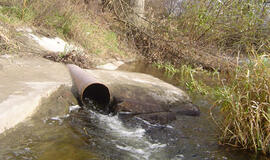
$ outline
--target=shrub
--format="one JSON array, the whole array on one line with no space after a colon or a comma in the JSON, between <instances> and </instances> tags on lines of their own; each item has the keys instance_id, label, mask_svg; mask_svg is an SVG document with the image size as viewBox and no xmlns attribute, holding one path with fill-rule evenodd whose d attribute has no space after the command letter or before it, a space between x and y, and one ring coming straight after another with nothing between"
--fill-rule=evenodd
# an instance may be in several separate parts
<instances>
[{"instance_id":1,"label":"shrub","mask_svg":"<svg viewBox=\"0 0 270 160\"><path fill-rule=\"evenodd\" d=\"M269 52L269 48L266 48L269 44L268 40L270 39L270 30L269 21L266 20L269 13L269 8L263 0L233 0L235 1L227 0L208 0L204 1L184 1L183 5L184 11L177 19L178 21L178 26L179 30L183 30L187 36L191 37L194 40L202 40L202 43L209 44L209 43L218 45L220 47L227 49L232 49L237 52L239 50L241 50L243 54L249 52L248 46L252 45L255 46L263 51Z\"/></svg>"}]
</instances>

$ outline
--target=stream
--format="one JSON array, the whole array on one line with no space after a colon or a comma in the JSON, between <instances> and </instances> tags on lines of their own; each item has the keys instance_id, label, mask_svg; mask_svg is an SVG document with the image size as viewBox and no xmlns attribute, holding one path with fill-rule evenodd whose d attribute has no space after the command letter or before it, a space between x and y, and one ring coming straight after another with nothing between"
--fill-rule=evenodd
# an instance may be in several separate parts
<instances>
[{"instance_id":1,"label":"stream","mask_svg":"<svg viewBox=\"0 0 270 160\"><path fill-rule=\"evenodd\" d=\"M73 103L68 96L62 96L69 92L69 87L61 87L61 89L55 93L49 98L43 101L39 109L32 118L20 124L14 129L9 130L0 136L0 160L197 160L266 160L267 157L229 147L218 145L217 134L217 128L209 116L210 101L199 95L190 95L193 101L201 110L201 115L197 117L179 115L175 121L166 125L162 125L152 124L139 118L129 117L129 115L104 115L85 106L79 106ZM184 90L183 86L178 86L178 82L173 78L166 77L163 72L150 65L141 62L139 63L125 64L119 68L119 70L144 73L152 75L159 78ZM89 104L92 108L96 108L94 104ZM64 111L62 106L66 106Z\"/></svg>"}]
</instances>

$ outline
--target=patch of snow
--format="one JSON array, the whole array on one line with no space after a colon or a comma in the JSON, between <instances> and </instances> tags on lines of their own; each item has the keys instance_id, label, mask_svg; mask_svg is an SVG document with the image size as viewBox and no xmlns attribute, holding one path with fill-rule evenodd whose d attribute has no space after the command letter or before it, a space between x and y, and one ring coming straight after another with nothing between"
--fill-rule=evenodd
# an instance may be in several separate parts
<instances>
[{"instance_id":1,"label":"patch of snow","mask_svg":"<svg viewBox=\"0 0 270 160\"><path fill-rule=\"evenodd\" d=\"M45 123L51 124L50 125L56 122L58 122L59 125L62 125L65 119L69 117L71 115L67 114L63 116L58 116L47 118L46 118L42 121Z\"/></svg>"},{"instance_id":2,"label":"patch of snow","mask_svg":"<svg viewBox=\"0 0 270 160\"><path fill-rule=\"evenodd\" d=\"M34 31L30 28L26 27L20 27L22 28L17 28L16 31L21 32L25 32L32 33Z\"/></svg>"},{"instance_id":3,"label":"patch of snow","mask_svg":"<svg viewBox=\"0 0 270 160\"><path fill-rule=\"evenodd\" d=\"M98 66L95 68L99 69L112 70L116 70L118 67L111 63L106 63L108 64Z\"/></svg>"},{"instance_id":4,"label":"patch of snow","mask_svg":"<svg viewBox=\"0 0 270 160\"><path fill-rule=\"evenodd\" d=\"M60 38L58 37L53 38L43 37L39 37L31 33L29 33L28 37L34 40L41 46L45 49L52 52L67 52L75 50L80 52L84 51L82 49L70 44L69 44Z\"/></svg>"},{"instance_id":5,"label":"patch of snow","mask_svg":"<svg viewBox=\"0 0 270 160\"><path fill-rule=\"evenodd\" d=\"M124 64L124 62L120 61L116 61L118 62L108 63L104 65L102 65L95 67L98 69L111 70L115 70L120 67L120 66Z\"/></svg>"},{"instance_id":6,"label":"patch of snow","mask_svg":"<svg viewBox=\"0 0 270 160\"><path fill-rule=\"evenodd\" d=\"M120 66L124 64L124 62L122 61L117 61L112 63L118 66Z\"/></svg>"}]
</instances>

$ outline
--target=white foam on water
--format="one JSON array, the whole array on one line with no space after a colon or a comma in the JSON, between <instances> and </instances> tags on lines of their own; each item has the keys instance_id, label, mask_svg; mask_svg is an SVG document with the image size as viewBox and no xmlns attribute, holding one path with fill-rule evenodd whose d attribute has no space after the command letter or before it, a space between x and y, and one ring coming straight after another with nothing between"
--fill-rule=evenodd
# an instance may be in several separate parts
<instances>
[{"instance_id":1,"label":"white foam on water","mask_svg":"<svg viewBox=\"0 0 270 160\"><path fill-rule=\"evenodd\" d=\"M71 111L76 111L80 109L81 107L78 105L73 105L75 106L70 106L69 109L69 113L73 112Z\"/></svg>"},{"instance_id":2,"label":"white foam on water","mask_svg":"<svg viewBox=\"0 0 270 160\"><path fill-rule=\"evenodd\" d=\"M152 155L151 154L149 151L148 153L146 152L142 149L137 149L133 147L129 146L124 147L122 146L116 145L116 147L122 150L126 151L130 153L132 153L131 156L139 160L142 159L136 155L139 155L137 154L142 155L143 158L146 159L150 159L148 158Z\"/></svg>"},{"instance_id":3,"label":"white foam on water","mask_svg":"<svg viewBox=\"0 0 270 160\"><path fill-rule=\"evenodd\" d=\"M124 146L116 145L116 147L120 149L128 152L131 153L131 156L137 159L142 159L142 158L146 160L148 160L153 153L158 152L160 148L162 148L166 147L166 144L162 144L158 143L153 144L147 141L144 142L149 145L143 148L136 148L132 146Z\"/></svg>"},{"instance_id":4,"label":"white foam on water","mask_svg":"<svg viewBox=\"0 0 270 160\"><path fill-rule=\"evenodd\" d=\"M52 124L51 122L58 122L59 125L62 125L65 119L69 117L71 115L67 114L62 116L49 117L51 118L46 118L42 121L45 123Z\"/></svg>"},{"instance_id":5,"label":"white foam on water","mask_svg":"<svg viewBox=\"0 0 270 160\"><path fill-rule=\"evenodd\" d=\"M156 143L152 143L145 137L146 130L140 127L134 128L128 128L124 126L122 122L118 117L119 116L111 116L105 115L91 111L90 110L92 118L95 118L99 120L99 124L98 125L106 129L106 131L110 133L110 135L114 136L117 140L112 140L116 147L121 150L126 152L131 156L136 159L141 160L148 160L151 156L152 154L160 152L162 148L166 147L167 145L166 144Z\"/></svg>"},{"instance_id":6,"label":"white foam on water","mask_svg":"<svg viewBox=\"0 0 270 160\"><path fill-rule=\"evenodd\" d=\"M141 121L149 126L158 127L165 127L171 129L172 129L174 128L170 125L163 125L157 124L153 124L139 117L137 117L135 118Z\"/></svg>"},{"instance_id":7,"label":"white foam on water","mask_svg":"<svg viewBox=\"0 0 270 160\"><path fill-rule=\"evenodd\" d=\"M172 160L182 160L186 157L182 154L178 154L180 155L176 155Z\"/></svg>"},{"instance_id":8,"label":"white foam on water","mask_svg":"<svg viewBox=\"0 0 270 160\"><path fill-rule=\"evenodd\" d=\"M57 117L52 117L49 119L56 121L62 122L63 121L61 117L59 116L55 116Z\"/></svg>"},{"instance_id":9,"label":"white foam on water","mask_svg":"<svg viewBox=\"0 0 270 160\"><path fill-rule=\"evenodd\" d=\"M92 116L94 116L100 120L98 121L107 127L105 128L113 134L113 135L117 136L133 138L141 138L145 135L145 131L143 128L139 128L129 129L123 126L122 122L118 119L118 116L112 116L104 115L99 113L93 112L95 111L90 111Z\"/></svg>"}]
</instances>

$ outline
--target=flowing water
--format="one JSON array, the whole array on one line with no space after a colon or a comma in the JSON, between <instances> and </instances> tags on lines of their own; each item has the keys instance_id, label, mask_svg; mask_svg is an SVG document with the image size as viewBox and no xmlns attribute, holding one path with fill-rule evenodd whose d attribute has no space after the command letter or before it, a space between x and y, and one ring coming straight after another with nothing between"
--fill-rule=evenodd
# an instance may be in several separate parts
<instances>
[{"instance_id":1,"label":"flowing water","mask_svg":"<svg viewBox=\"0 0 270 160\"><path fill-rule=\"evenodd\" d=\"M89 107L76 105L66 93L69 92L69 88L62 87L59 91L54 94L48 99L44 100L36 114L30 119L4 134L0 135L0 160L94 160L98 159L103 160L194 160L208 159L233 160L241 160L254 159L264 160L268 158L262 156L218 145L217 140L217 128L213 123L209 116L209 108L212 104L199 95L192 95L193 102L200 107L201 113L200 117L178 116L176 121L167 125L161 125L151 124L139 118L129 117L129 115L104 115L89 108ZM172 84L177 85L178 83L175 79L164 76L163 72L156 69L149 65L142 63L137 63L121 66L121 70L141 72L153 75L162 79Z\"/></svg>"}]
</instances>

